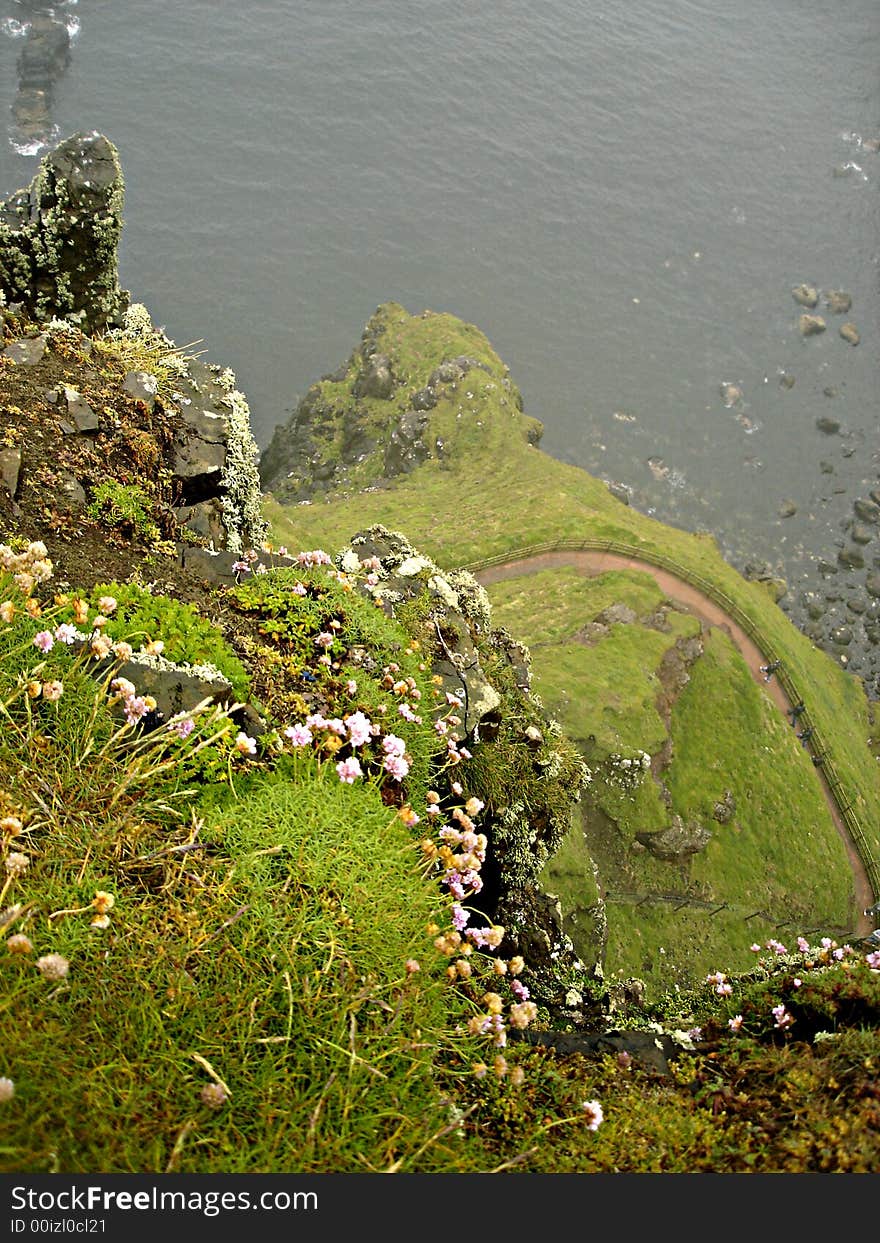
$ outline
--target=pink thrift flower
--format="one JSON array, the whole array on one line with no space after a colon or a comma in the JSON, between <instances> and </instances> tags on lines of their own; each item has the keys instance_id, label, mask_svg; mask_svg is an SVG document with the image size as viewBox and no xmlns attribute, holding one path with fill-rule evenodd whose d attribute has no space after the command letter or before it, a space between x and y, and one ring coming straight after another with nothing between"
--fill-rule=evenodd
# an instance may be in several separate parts
<instances>
[{"instance_id":1,"label":"pink thrift flower","mask_svg":"<svg viewBox=\"0 0 880 1243\"><path fill-rule=\"evenodd\" d=\"M314 639L314 644L325 649L329 648L334 643L334 635L329 632L326 631L318 633L320 634Z\"/></svg>"},{"instance_id":2,"label":"pink thrift flower","mask_svg":"<svg viewBox=\"0 0 880 1243\"><path fill-rule=\"evenodd\" d=\"M786 1009L784 1005L780 1003L778 1006L772 1008L772 1012L778 1029L783 1029L790 1025L794 1022L794 1018Z\"/></svg>"},{"instance_id":3,"label":"pink thrift flower","mask_svg":"<svg viewBox=\"0 0 880 1243\"><path fill-rule=\"evenodd\" d=\"M460 932L464 930L468 922L470 917L469 913L458 903L454 903L452 907L452 922L456 930Z\"/></svg>"},{"instance_id":4,"label":"pink thrift flower","mask_svg":"<svg viewBox=\"0 0 880 1243\"><path fill-rule=\"evenodd\" d=\"M184 718L178 721L169 723L168 728L177 733L179 737L183 740L187 738L194 728L194 721L190 718Z\"/></svg>"},{"instance_id":5,"label":"pink thrift flower","mask_svg":"<svg viewBox=\"0 0 880 1243\"><path fill-rule=\"evenodd\" d=\"M357 711L349 716L346 721L349 739L352 746L357 747L365 745L371 738L371 723L364 713Z\"/></svg>"},{"instance_id":6,"label":"pink thrift flower","mask_svg":"<svg viewBox=\"0 0 880 1243\"><path fill-rule=\"evenodd\" d=\"M409 763L401 756L392 754L387 756L383 764L384 769L397 781L402 781L407 775L409 771Z\"/></svg>"},{"instance_id":7,"label":"pink thrift flower","mask_svg":"<svg viewBox=\"0 0 880 1243\"><path fill-rule=\"evenodd\" d=\"M283 732L294 747L303 747L312 742L313 738L312 732L307 726L300 724L286 728Z\"/></svg>"},{"instance_id":8,"label":"pink thrift flower","mask_svg":"<svg viewBox=\"0 0 880 1243\"><path fill-rule=\"evenodd\" d=\"M74 626L70 623L63 623L58 625L55 631L55 639L59 642L69 645L73 643L76 637L76 631Z\"/></svg>"},{"instance_id":9,"label":"pink thrift flower","mask_svg":"<svg viewBox=\"0 0 880 1243\"><path fill-rule=\"evenodd\" d=\"M604 1119L604 1115L600 1103L596 1100L591 1100L582 1102L581 1107L584 1113L587 1127L590 1131L596 1132Z\"/></svg>"},{"instance_id":10,"label":"pink thrift flower","mask_svg":"<svg viewBox=\"0 0 880 1243\"><path fill-rule=\"evenodd\" d=\"M386 734L382 741L382 747L386 754L390 756L398 756L402 757L405 753L406 745L404 740L392 734Z\"/></svg>"},{"instance_id":11,"label":"pink thrift flower","mask_svg":"<svg viewBox=\"0 0 880 1243\"><path fill-rule=\"evenodd\" d=\"M866 955L866 961L869 967L873 970L880 970L880 950L874 951Z\"/></svg>"},{"instance_id":12,"label":"pink thrift flower","mask_svg":"<svg viewBox=\"0 0 880 1243\"><path fill-rule=\"evenodd\" d=\"M297 582L291 589L291 593L299 597L304 597L307 593L307 589L301 582Z\"/></svg>"},{"instance_id":13,"label":"pink thrift flower","mask_svg":"<svg viewBox=\"0 0 880 1243\"><path fill-rule=\"evenodd\" d=\"M357 682L353 679L349 679L346 683L346 690L349 695L355 695L357 692Z\"/></svg>"},{"instance_id":14,"label":"pink thrift flower","mask_svg":"<svg viewBox=\"0 0 880 1243\"><path fill-rule=\"evenodd\" d=\"M239 732L236 737L234 746L238 752L243 755L252 755L256 753L256 740L243 732Z\"/></svg>"},{"instance_id":15,"label":"pink thrift flower","mask_svg":"<svg viewBox=\"0 0 880 1243\"><path fill-rule=\"evenodd\" d=\"M743 1022L743 1015L738 1014L728 1020L728 1026L732 1032L737 1032L741 1029Z\"/></svg>"},{"instance_id":16,"label":"pink thrift flower","mask_svg":"<svg viewBox=\"0 0 880 1243\"><path fill-rule=\"evenodd\" d=\"M807 953L810 948L809 942L802 936L798 936L797 941L798 950L802 953Z\"/></svg>"},{"instance_id":17,"label":"pink thrift flower","mask_svg":"<svg viewBox=\"0 0 880 1243\"><path fill-rule=\"evenodd\" d=\"M126 719L129 724L134 725L148 713L148 708L144 697L133 696L128 698L124 702L124 708Z\"/></svg>"},{"instance_id":18,"label":"pink thrift flower","mask_svg":"<svg viewBox=\"0 0 880 1243\"><path fill-rule=\"evenodd\" d=\"M33 644L41 651L45 654L49 652L54 645L54 640L52 635L49 631L43 630L34 635Z\"/></svg>"},{"instance_id":19,"label":"pink thrift flower","mask_svg":"<svg viewBox=\"0 0 880 1243\"><path fill-rule=\"evenodd\" d=\"M411 958L406 960L405 967L407 974L413 974L420 971L420 965L417 960Z\"/></svg>"},{"instance_id":20,"label":"pink thrift flower","mask_svg":"<svg viewBox=\"0 0 880 1243\"><path fill-rule=\"evenodd\" d=\"M354 756L349 758L336 764L336 770L341 782L351 784L363 774L359 761Z\"/></svg>"}]
</instances>

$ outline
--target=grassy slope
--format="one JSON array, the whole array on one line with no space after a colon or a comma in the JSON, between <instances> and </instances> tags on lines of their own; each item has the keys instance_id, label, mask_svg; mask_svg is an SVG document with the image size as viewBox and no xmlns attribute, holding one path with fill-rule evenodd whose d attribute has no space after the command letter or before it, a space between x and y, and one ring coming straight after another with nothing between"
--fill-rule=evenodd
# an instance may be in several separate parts
<instances>
[{"instance_id":1,"label":"grassy slope","mask_svg":"<svg viewBox=\"0 0 880 1243\"><path fill-rule=\"evenodd\" d=\"M273 540L291 545L334 547L374 521L399 530L449 568L556 538L609 538L660 552L725 591L759 627L807 698L813 723L824 738L875 854L880 855L880 782L869 746L869 706L860 685L798 631L760 585L745 581L721 556L714 539L663 525L614 499L602 482L528 444L529 420L517 410L514 397L503 386L506 371L484 337L448 315L411 317L396 307L383 346L396 360L397 370L416 388L440 359L464 352L484 360L494 374L473 370L432 412L431 432L444 439L444 459L427 461L412 474L381 487L284 508L267 495L264 506ZM778 869L771 904L846 927L853 917L843 897L849 871L804 753L768 714L764 720L770 752L754 753L748 741L763 697L732 652L700 681L689 697L699 696L700 709L677 719L675 792L684 809L722 796L724 788L742 788L744 771L760 771L753 831L779 842L794 866ZM597 589L563 571L522 581L520 607L511 607L510 584L497 585L490 594L500 605L496 619L532 645L536 686L573 736L650 749L665 731L654 706L657 684L654 671L670 639L643 628L638 642L621 627L595 649L557 641L572 636L595 601L598 610L611 601L595 595ZM639 575L624 589L620 580L608 591L640 611L651 590ZM735 688L750 704L734 732L722 706ZM765 862L756 848L738 868L762 876ZM732 923L717 940L742 948L743 939ZM656 800L646 792L638 797L646 822L656 811ZM665 910L640 910L650 924L669 925ZM623 937L610 955L630 964ZM698 936L711 949L716 941L702 930ZM723 884L719 901L731 898L730 885ZM680 912L675 925L691 937ZM719 930L727 917L721 913L711 926ZM763 928L757 919L746 944Z\"/></svg>"}]
</instances>

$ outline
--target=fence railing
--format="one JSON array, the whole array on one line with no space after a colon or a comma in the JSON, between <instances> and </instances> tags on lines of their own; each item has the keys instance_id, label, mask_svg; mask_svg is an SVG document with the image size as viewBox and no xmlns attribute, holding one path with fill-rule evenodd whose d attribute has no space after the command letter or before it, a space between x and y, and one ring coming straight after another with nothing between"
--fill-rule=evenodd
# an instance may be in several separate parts
<instances>
[{"instance_id":1,"label":"fence railing","mask_svg":"<svg viewBox=\"0 0 880 1243\"><path fill-rule=\"evenodd\" d=\"M473 573L551 552L578 551L596 551L629 558L666 570L693 587L722 608L726 615L738 625L757 646L767 665L782 659L758 626L742 606L714 583L654 549L612 540L563 538L517 548L467 564L462 567ZM822 737L806 709L800 718L804 726L812 730L811 740L815 754L822 756L822 768L825 781L840 815L847 827L867 873L875 898L880 897L880 869L862 824L845 789ZM802 693L783 664L775 675L793 705L804 702Z\"/></svg>"}]
</instances>

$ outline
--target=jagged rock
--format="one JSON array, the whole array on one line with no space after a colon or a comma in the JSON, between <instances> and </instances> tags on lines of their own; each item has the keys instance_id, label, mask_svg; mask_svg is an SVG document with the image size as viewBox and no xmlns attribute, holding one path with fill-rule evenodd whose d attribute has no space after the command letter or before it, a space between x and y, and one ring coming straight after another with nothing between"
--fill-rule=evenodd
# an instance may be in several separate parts
<instances>
[{"instance_id":1,"label":"jagged rock","mask_svg":"<svg viewBox=\"0 0 880 1243\"><path fill-rule=\"evenodd\" d=\"M395 383L391 368L391 361L387 355L377 353L368 359L367 367L356 379L353 391L355 397L365 397L386 400L390 398L395 388Z\"/></svg>"},{"instance_id":2,"label":"jagged rock","mask_svg":"<svg viewBox=\"0 0 880 1243\"><path fill-rule=\"evenodd\" d=\"M540 729L535 726L529 725L525 731L525 737L529 746L536 750L542 746L544 740L543 735Z\"/></svg>"},{"instance_id":3,"label":"jagged rock","mask_svg":"<svg viewBox=\"0 0 880 1243\"><path fill-rule=\"evenodd\" d=\"M435 390L430 385L414 392L409 400L414 411L428 411L434 408L437 404L437 395Z\"/></svg>"},{"instance_id":4,"label":"jagged rock","mask_svg":"<svg viewBox=\"0 0 880 1243\"><path fill-rule=\"evenodd\" d=\"M17 490L22 458L21 450L17 448L5 448L0 450L0 481L9 493L10 497L14 499Z\"/></svg>"},{"instance_id":5,"label":"jagged rock","mask_svg":"<svg viewBox=\"0 0 880 1243\"><path fill-rule=\"evenodd\" d=\"M121 325L129 296L118 284L117 248L122 226L124 183L116 149L104 136L94 132L74 134L45 156L31 184L0 204L0 289L8 302L18 301L39 321L55 316L78 317L90 331Z\"/></svg>"},{"instance_id":6,"label":"jagged rock","mask_svg":"<svg viewBox=\"0 0 880 1243\"><path fill-rule=\"evenodd\" d=\"M143 401L149 408L153 408L158 391L158 382L155 376L142 371L132 371L126 375L122 386L124 390L137 400Z\"/></svg>"},{"instance_id":7,"label":"jagged rock","mask_svg":"<svg viewBox=\"0 0 880 1243\"><path fill-rule=\"evenodd\" d=\"M612 496L626 505L630 505L630 489L625 485L613 481L607 483L608 490Z\"/></svg>"},{"instance_id":8,"label":"jagged rock","mask_svg":"<svg viewBox=\"0 0 880 1243\"><path fill-rule=\"evenodd\" d=\"M818 303L819 299L819 295L818 291L815 287L805 283L802 283L792 289L792 295L796 302L803 306L814 308Z\"/></svg>"},{"instance_id":9,"label":"jagged rock","mask_svg":"<svg viewBox=\"0 0 880 1243\"><path fill-rule=\"evenodd\" d=\"M703 652L703 642L699 635L686 638L679 638L673 646L664 652L658 671L658 676L666 697L671 702L690 681L690 669Z\"/></svg>"},{"instance_id":10,"label":"jagged rock","mask_svg":"<svg viewBox=\"0 0 880 1243\"><path fill-rule=\"evenodd\" d=\"M373 597L387 604L392 613L396 604L426 593L439 642L439 652L434 661L434 671L441 678L443 689L464 700L463 716L465 733L470 734L487 718L493 719L502 700L484 672L471 632L475 617L482 616L488 620L491 612L484 590L474 579L471 586L459 574L454 586L433 561L417 553L403 535L381 526L373 526L352 537L351 549L359 559L378 557L381 566L379 583L370 590ZM461 596L470 593L475 599L464 603Z\"/></svg>"},{"instance_id":11,"label":"jagged rock","mask_svg":"<svg viewBox=\"0 0 880 1243\"><path fill-rule=\"evenodd\" d=\"M852 303L852 299L849 293L842 291L828 291L825 298L825 304L830 313L835 314L845 314L851 309Z\"/></svg>"},{"instance_id":12,"label":"jagged rock","mask_svg":"<svg viewBox=\"0 0 880 1243\"><path fill-rule=\"evenodd\" d=\"M867 526L861 523L854 522L850 530L850 536L853 541L860 545L866 545L871 541L874 535L873 531Z\"/></svg>"},{"instance_id":13,"label":"jagged rock","mask_svg":"<svg viewBox=\"0 0 880 1243\"><path fill-rule=\"evenodd\" d=\"M222 548L225 542L226 531L223 522L222 504L218 499L213 498L191 506L174 509L175 516L182 527L210 541L214 547Z\"/></svg>"},{"instance_id":14,"label":"jagged rock","mask_svg":"<svg viewBox=\"0 0 880 1243\"><path fill-rule=\"evenodd\" d=\"M3 351L3 357L10 359L18 366L33 366L40 362L46 349L47 337L45 332L34 336L22 338L8 345Z\"/></svg>"},{"instance_id":15,"label":"jagged rock","mask_svg":"<svg viewBox=\"0 0 880 1243\"><path fill-rule=\"evenodd\" d=\"M575 641L584 645L591 646L605 638L610 632L608 626L596 621L586 623L577 631L574 637Z\"/></svg>"},{"instance_id":16,"label":"jagged rock","mask_svg":"<svg viewBox=\"0 0 880 1243\"><path fill-rule=\"evenodd\" d=\"M736 810L736 801L731 790L726 790L723 799L715 803L713 809L713 817L718 823L723 825L730 822Z\"/></svg>"},{"instance_id":17,"label":"jagged rock","mask_svg":"<svg viewBox=\"0 0 880 1243\"><path fill-rule=\"evenodd\" d=\"M842 324L839 330L839 335L851 345L856 346L860 343L860 334L855 324L851 322Z\"/></svg>"},{"instance_id":18,"label":"jagged rock","mask_svg":"<svg viewBox=\"0 0 880 1243\"><path fill-rule=\"evenodd\" d=\"M693 819L685 823L679 815L673 815L671 826L660 831L635 833L636 839L655 857L665 861L677 862L704 849L712 837L712 833Z\"/></svg>"},{"instance_id":19,"label":"jagged rock","mask_svg":"<svg viewBox=\"0 0 880 1243\"><path fill-rule=\"evenodd\" d=\"M795 502L789 499L786 499L781 502L778 511L779 518L788 518L794 516L797 512L797 506Z\"/></svg>"},{"instance_id":20,"label":"jagged rock","mask_svg":"<svg viewBox=\"0 0 880 1243\"><path fill-rule=\"evenodd\" d=\"M867 592L873 597L880 598L880 573L872 572L867 575L865 586Z\"/></svg>"},{"instance_id":21,"label":"jagged rock","mask_svg":"<svg viewBox=\"0 0 880 1243\"><path fill-rule=\"evenodd\" d=\"M415 410L409 410L404 412L391 432L384 454L384 474L387 479L411 471L430 455L429 449L422 439L422 435L428 424L428 414Z\"/></svg>"},{"instance_id":22,"label":"jagged rock","mask_svg":"<svg viewBox=\"0 0 880 1243\"><path fill-rule=\"evenodd\" d=\"M860 549L851 547L846 547L838 552L838 562L842 565L848 568L864 568L864 556Z\"/></svg>"},{"instance_id":23,"label":"jagged rock","mask_svg":"<svg viewBox=\"0 0 880 1243\"><path fill-rule=\"evenodd\" d=\"M511 1039L524 1041L534 1046L552 1048L564 1056L575 1054L598 1057L614 1054L627 1054L649 1071L667 1078L671 1073L669 1062L674 1059L678 1051L674 1042L668 1034L658 1035L654 1032L627 1030L597 1034L585 1034L548 1031L527 1028L523 1031L511 1030L510 1035Z\"/></svg>"},{"instance_id":24,"label":"jagged rock","mask_svg":"<svg viewBox=\"0 0 880 1243\"><path fill-rule=\"evenodd\" d=\"M826 609L826 605L822 596L815 592L807 591L802 594L802 602L807 611L807 615L813 620L817 620L824 616Z\"/></svg>"},{"instance_id":25,"label":"jagged rock","mask_svg":"<svg viewBox=\"0 0 880 1243\"><path fill-rule=\"evenodd\" d=\"M60 392L60 397L67 415L73 426L73 430L81 433L99 430L99 424L98 415L91 406L76 389L70 386L64 386Z\"/></svg>"},{"instance_id":26,"label":"jagged rock","mask_svg":"<svg viewBox=\"0 0 880 1243\"><path fill-rule=\"evenodd\" d=\"M820 334L826 330L826 324L824 319L820 316L811 315L804 313L799 318L798 323L801 334L805 337Z\"/></svg>"},{"instance_id":27,"label":"jagged rock","mask_svg":"<svg viewBox=\"0 0 880 1243\"><path fill-rule=\"evenodd\" d=\"M606 627L616 624L631 624L636 621L637 615L635 610L623 603L618 602L605 608L595 617L594 621Z\"/></svg>"},{"instance_id":28,"label":"jagged rock","mask_svg":"<svg viewBox=\"0 0 880 1243\"><path fill-rule=\"evenodd\" d=\"M59 474L59 489L67 498L72 509L77 510L82 509L86 503L86 493L79 481L71 472L66 471Z\"/></svg>"}]
</instances>

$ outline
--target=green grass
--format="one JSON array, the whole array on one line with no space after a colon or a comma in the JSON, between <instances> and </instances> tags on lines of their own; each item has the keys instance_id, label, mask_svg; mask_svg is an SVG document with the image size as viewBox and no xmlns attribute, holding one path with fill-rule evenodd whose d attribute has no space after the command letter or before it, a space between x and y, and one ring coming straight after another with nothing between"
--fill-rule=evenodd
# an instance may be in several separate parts
<instances>
[{"instance_id":1,"label":"green grass","mask_svg":"<svg viewBox=\"0 0 880 1243\"><path fill-rule=\"evenodd\" d=\"M570 640L585 624L614 603L625 603L642 617L653 615L664 598L654 579L644 572L610 572L586 579L571 568L506 579L489 587L494 619L532 645L533 686L570 736L579 740L595 777L584 798L584 824L575 824L561 853L546 866L542 879L561 899L568 932L585 961L593 959L591 907L595 901L591 856L609 899L606 968L613 976L639 975L656 996L674 982L683 988L723 962L747 970L753 940L772 935L777 922L796 921L798 931L823 925L828 929L851 929L854 916L850 865L825 803L816 772L785 718L753 679L732 643L717 629L706 634L704 652L691 669L691 679L674 704L669 732L657 708L659 661L678 636L699 633L699 622L687 614L667 613L677 627L668 634L637 624L615 624L590 646ZM635 834L668 826L672 813L707 826L715 835L706 848L683 864L664 862L634 848ZM672 798L667 808L649 774L636 789L622 789L605 779L604 757L643 749L656 756L668 741L672 758L662 777ZM644 897L652 894L689 894L709 906L736 908L715 913ZM730 789L738 809L732 825L720 826L712 817L713 807Z\"/></svg>"},{"instance_id":2,"label":"green grass","mask_svg":"<svg viewBox=\"0 0 880 1243\"><path fill-rule=\"evenodd\" d=\"M798 631L760 585L745 581L721 556L714 540L706 534L692 534L660 523L613 499L605 485L582 470L557 461L528 443L529 420L516 409L514 397L503 389L504 366L475 328L449 316L407 316L401 307L393 307L391 330L383 341L383 349L401 348L411 386L422 384L439 357L476 351L492 367L492 375L472 370L462 383L472 399L459 392L441 401L431 416L431 429L446 437L445 457L425 462L417 471L378 489L328 497L285 509L267 495L264 510L274 542L303 547L343 544L356 531L376 522L404 531L410 540L446 568L465 564L548 540L593 538L619 540L674 558L687 572L704 577L735 601L761 630L799 688L803 689L815 728L823 737L876 857L880 861L880 777L867 740L870 729L868 701L860 684Z\"/></svg>"},{"instance_id":3,"label":"green grass","mask_svg":"<svg viewBox=\"0 0 880 1243\"><path fill-rule=\"evenodd\" d=\"M614 499L600 480L550 457L528 442L529 424L503 387L504 367L483 338L480 353L493 375L475 371L431 413L431 431L444 439L444 455L379 488L343 493L285 509L267 495L264 507L273 540L306 547L318 542L335 547L372 522L401 530L419 547L449 568L516 551L527 545L562 539L613 539L674 560L686 576L700 576L729 597L753 621L808 703L811 723L824 742L876 859L880 861L880 778L870 744L871 712L861 684L798 632L762 586L745 580L723 560L713 538L665 526ZM722 660L716 649L700 661L701 676L687 688L673 724L674 760L668 776L675 811L704 817L728 787L738 793L746 848L741 858L719 856L721 827L708 850L682 872L652 859L625 854L622 843L607 842L607 821L599 815L592 849L601 869L620 871L620 882L710 891L717 885L721 902L739 896L818 924L848 926L852 919L850 871L805 753L753 684L739 658ZM573 640L581 626L610 603L622 599L641 616L660 603L663 595L644 573L586 579L562 568L493 585L494 620L531 645L534 687L593 762L605 751L641 747L654 753L667 733L657 709L657 669L664 650L695 622L671 612L671 633L614 625L608 637L589 648ZM444 316L410 317L394 306L382 347L388 353L400 342L409 381L416 387L440 358L474 350L474 328ZM657 815L666 812L649 786L632 795L606 790L598 805L622 824L628 852L634 831L661 827ZM627 928L612 933L608 960L623 969L646 957L640 949L626 954ZM667 914L642 907L639 918L664 925L655 937L647 931L655 959ZM741 962L742 938L736 935L730 949ZM415 341L426 360L419 370Z\"/></svg>"}]
</instances>

